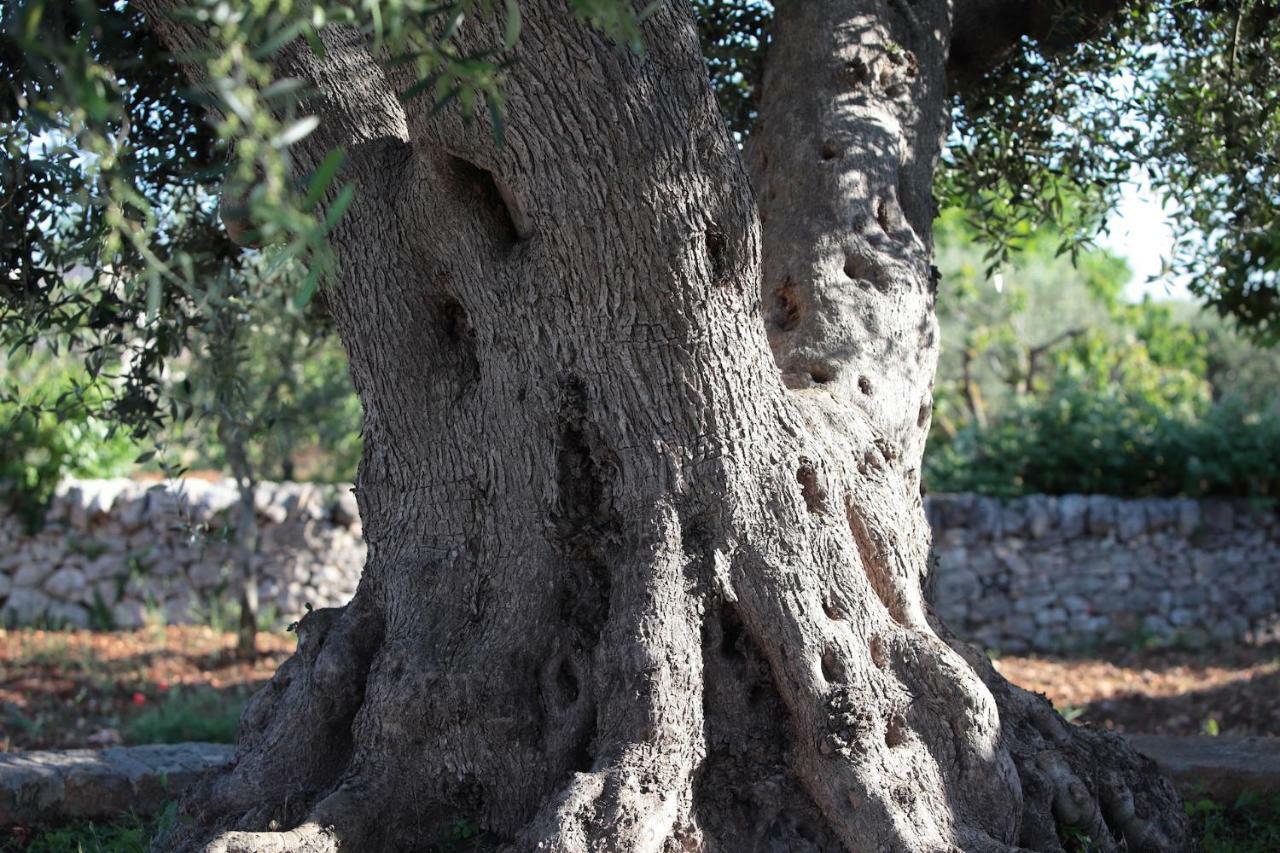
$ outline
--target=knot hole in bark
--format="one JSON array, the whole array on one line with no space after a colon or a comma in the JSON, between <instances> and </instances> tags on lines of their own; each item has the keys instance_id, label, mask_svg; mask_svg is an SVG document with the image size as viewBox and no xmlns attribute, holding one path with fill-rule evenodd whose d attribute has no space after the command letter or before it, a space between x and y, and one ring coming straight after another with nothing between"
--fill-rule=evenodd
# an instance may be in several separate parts
<instances>
[{"instance_id":1,"label":"knot hole in bark","mask_svg":"<svg viewBox=\"0 0 1280 853\"><path fill-rule=\"evenodd\" d=\"M773 321L778 330L785 332L795 329L800 320L801 311L795 283L789 278L773 290L774 302Z\"/></svg>"},{"instance_id":2,"label":"knot hole in bark","mask_svg":"<svg viewBox=\"0 0 1280 853\"><path fill-rule=\"evenodd\" d=\"M869 253L854 251L846 255L843 267L843 271L846 277L863 287L872 286L883 292L889 290L888 272L884 265L873 259Z\"/></svg>"},{"instance_id":3,"label":"knot hole in bark","mask_svg":"<svg viewBox=\"0 0 1280 853\"><path fill-rule=\"evenodd\" d=\"M848 672L839 649L835 647L828 647L822 654L820 662L822 676L828 684L845 684L848 680Z\"/></svg>"},{"instance_id":4,"label":"knot hole in bark","mask_svg":"<svg viewBox=\"0 0 1280 853\"><path fill-rule=\"evenodd\" d=\"M466 310L458 300L452 297L446 297L441 300L438 312L441 328L445 339L452 343L459 344L465 344L471 342L474 337L474 331L471 326Z\"/></svg>"},{"instance_id":5,"label":"knot hole in bark","mask_svg":"<svg viewBox=\"0 0 1280 853\"><path fill-rule=\"evenodd\" d=\"M723 287L731 283L730 270L731 263L729 242L727 236L718 226L713 223L707 229L704 235L705 249L708 262L710 278L713 285Z\"/></svg>"},{"instance_id":6,"label":"knot hole in bark","mask_svg":"<svg viewBox=\"0 0 1280 853\"><path fill-rule=\"evenodd\" d=\"M888 203L883 196L877 196L873 203L873 208L876 221L881 231L886 234L890 234L892 230L888 208Z\"/></svg>"},{"instance_id":7,"label":"knot hole in bark","mask_svg":"<svg viewBox=\"0 0 1280 853\"><path fill-rule=\"evenodd\" d=\"M868 647L870 656L873 663L878 669L884 669L888 664L888 656L883 639L878 635L872 635L868 641Z\"/></svg>"},{"instance_id":8,"label":"knot hole in bark","mask_svg":"<svg viewBox=\"0 0 1280 853\"><path fill-rule=\"evenodd\" d=\"M803 499L809 512L821 514L827 512L827 493L820 483L818 473L812 462L806 458L801 458L796 477L800 485Z\"/></svg>"},{"instance_id":9,"label":"knot hole in bark","mask_svg":"<svg viewBox=\"0 0 1280 853\"><path fill-rule=\"evenodd\" d=\"M511 187L492 172L474 163L456 155L447 155L447 167L457 191L470 200L491 233L500 243L510 245L527 239L532 236L533 230L530 220Z\"/></svg>"},{"instance_id":10,"label":"knot hole in bark","mask_svg":"<svg viewBox=\"0 0 1280 853\"><path fill-rule=\"evenodd\" d=\"M441 339L449 345L442 348L445 361L454 365L463 388L479 380L479 363L475 338L475 332L466 309L459 300L446 294L435 301L434 310Z\"/></svg>"},{"instance_id":11,"label":"knot hole in bark","mask_svg":"<svg viewBox=\"0 0 1280 853\"><path fill-rule=\"evenodd\" d=\"M809 366L809 373L810 377L815 384L827 384L835 380L837 372L831 365L823 363L816 363Z\"/></svg>"},{"instance_id":12,"label":"knot hole in bark","mask_svg":"<svg viewBox=\"0 0 1280 853\"><path fill-rule=\"evenodd\" d=\"M904 745L908 739L908 730L905 717L901 713L895 712L887 716L885 723L885 742L888 747L894 748Z\"/></svg>"}]
</instances>

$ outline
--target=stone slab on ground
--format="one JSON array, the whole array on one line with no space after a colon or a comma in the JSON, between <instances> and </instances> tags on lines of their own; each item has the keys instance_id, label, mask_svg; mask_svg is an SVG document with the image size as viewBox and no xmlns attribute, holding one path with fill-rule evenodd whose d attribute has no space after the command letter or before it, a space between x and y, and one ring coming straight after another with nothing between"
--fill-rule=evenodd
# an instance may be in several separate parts
<instances>
[{"instance_id":1,"label":"stone slab on ground","mask_svg":"<svg viewBox=\"0 0 1280 853\"><path fill-rule=\"evenodd\" d=\"M1231 802L1244 792L1280 792L1280 738L1255 737L1137 735L1127 735L1128 740L1138 751L1151 757L1172 779L1185 798L1207 797L1224 802Z\"/></svg>"},{"instance_id":2,"label":"stone slab on ground","mask_svg":"<svg viewBox=\"0 0 1280 853\"><path fill-rule=\"evenodd\" d=\"M0 826L27 825L81 819L112 817L131 811L141 814L155 812L203 773L231 761L234 749L226 744L186 743L91 750L39 751L0 753ZM1134 747L1155 760L1171 777L1184 796L1231 801L1244 792L1280 792L1280 738L1137 735L1128 736Z\"/></svg>"},{"instance_id":3,"label":"stone slab on ground","mask_svg":"<svg viewBox=\"0 0 1280 853\"><path fill-rule=\"evenodd\" d=\"M228 745L205 743L185 743L181 744L116 747L98 750L36 751L0 753L0 826L29 825L67 820L112 817L131 811L144 814L158 810L201 774L231 760L234 748Z\"/></svg>"}]
</instances>

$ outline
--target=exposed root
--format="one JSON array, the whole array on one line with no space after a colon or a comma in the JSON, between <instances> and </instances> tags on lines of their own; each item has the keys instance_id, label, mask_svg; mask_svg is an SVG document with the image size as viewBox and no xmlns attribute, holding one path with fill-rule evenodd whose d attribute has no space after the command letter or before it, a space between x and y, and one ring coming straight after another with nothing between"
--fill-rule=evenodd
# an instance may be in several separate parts
<instances>
[{"instance_id":1,"label":"exposed root","mask_svg":"<svg viewBox=\"0 0 1280 853\"><path fill-rule=\"evenodd\" d=\"M228 832L221 835L205 848L206 853L336 853L340 845L339 839L331 830L312 823L307 823L295 829L278 832Z\"/></svg>"},{"instance_id":2,"label":"exposed root","mask_svg":"<svg viewBox=\"0 0 1280 853\"><path fill-rule=\"evenodd\" d=\"M183 810L196 820L180 826L153 846L158 850L198 850L222 840L240 845L226 850L273 850L278 848L259 846L254 832L240 831L297 825L316 801L337 782L351 753L350 724L362 701L369 660L381 637L381 623L366 597L359 595L346 607L310 611L297 625L298 649L279 669L270 683L254 695L242 715L235 762L229 770L194 785L183 798ZM266 839L279 833L265 833Z\"/></svg>"},{"instance_id":3,"label":"exposed root","mask_svg":"<svg viewBox=\"0 0 1280 853\"><path fill-rule=\"evenodd\" d=\"M1031 693L1004 680L983 653L956 638L935 620L939 631L979 675L995 699L1000 715L1001 746L1011 754L1022 784L1023 806L1018 844L1027 849L1058 852L1064 849L1064 838L1084 835L1099 851L1125 851L1129 853L1175 853L1191 849L1190 836L1181 801L1171 782L1159 772L1153 761L1137 752L1119 735L1072 725L1061 718L1043 695Z\"/></svg>"},{"instance_id":4,"label":"exposed root","mask_svg":"<svg viewBox=\"0 0 1280 853\"><path fill-rule=\"evenodd\" d=\"M678 833L681 816L689 813L691 795L686 784L672 791L667 781L641 769L647 762L629 757L618 763L620 768L607 771L576 774L555 800L528 827L512 850L553 851L557 853L587 853L591 851L614 850L642 853L661 851L672 837Z\"/></svg>"},{"instance_id":5,"label":"exposed root","mask_svg":"<svg viewBox=\"0 0 1280 853\"><path fill-rule=\"evenodd\" d=\"M667 503L641 510L649 521L636 526L623 563L617 567L611 589L610 614L595 661L598 726L602 737L595 770L575 775L520 834L517 848L583 853L600 850L660 851L674 835L687 832L692 799L692 773L703 755L699 611L696 600L685 592L686 561L678 513Z\"/></svg>"}]
</instances>

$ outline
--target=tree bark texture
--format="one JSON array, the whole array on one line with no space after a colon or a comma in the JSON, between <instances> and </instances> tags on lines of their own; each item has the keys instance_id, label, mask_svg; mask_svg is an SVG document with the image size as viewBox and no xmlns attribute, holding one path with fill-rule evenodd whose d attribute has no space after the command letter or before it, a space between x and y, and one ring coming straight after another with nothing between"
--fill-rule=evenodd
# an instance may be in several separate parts
<instances>
[{"instance_id":1,"label":"tree bark texture","mask_svg":"<svg viewBox=\"0 0 1280 853\"><path fill-rule=\"evenodd\" d=\"M577 21L557 0L530 0L509 84L506 145L453 112L395 97L411 81L391 79L354 34L329 30L325 58L298 51L291 70L317 84L315 153L343 144L359 195L335 236L342 274L327 294L365 411L365 448L356 488L370 553L356 597L346 607L314 611L300 620L298 650L245 710L235 766L187 798L192 820L167 845L220 851L425 850L461 817L509 849L559 851L1060 851L1073 831L1109 850L1179 850L1187 842L1177 799L1167 782L1117 738L1067 726L1046 703L1002 681L983 656L946 634L924 600L930 545L918 486L936 356L930 182L945 124L949 8L940 1L834 0L781 5L751 163L757 194L716 109L687 5L663 4L644 26L646 53L636 56ZM498 27L475 21L464 37L472 47L497 42ZM158 26L179 47L192 36Z\"/></svg>"}]
</instances>

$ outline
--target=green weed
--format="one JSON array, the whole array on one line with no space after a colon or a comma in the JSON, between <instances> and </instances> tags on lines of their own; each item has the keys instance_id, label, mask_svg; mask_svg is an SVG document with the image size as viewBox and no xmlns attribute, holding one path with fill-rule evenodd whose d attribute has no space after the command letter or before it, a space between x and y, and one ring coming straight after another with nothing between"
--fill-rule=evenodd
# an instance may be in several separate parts
<instances>
[{"instance_id":1,"label":"green weed","mask_svg":"<svg viewBox=\"0 0 1280 853\"><path fill-rule=\"evenodd\" d=\"M246 696L222 694L210 689L169 692L156 704L125 723L122 733L126 742L131 744L172 743L195 741L222 743L233 743L236 737L239 718L246 701Z\"/></svg>"}]
</instances>

